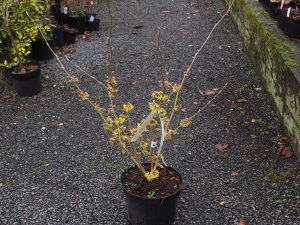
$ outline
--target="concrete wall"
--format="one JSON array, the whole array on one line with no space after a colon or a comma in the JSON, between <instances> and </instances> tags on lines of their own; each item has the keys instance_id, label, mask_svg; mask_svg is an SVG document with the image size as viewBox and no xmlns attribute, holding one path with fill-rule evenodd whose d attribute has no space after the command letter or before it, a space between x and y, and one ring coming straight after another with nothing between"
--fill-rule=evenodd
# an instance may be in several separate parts
<instances>
[{"instance_id":1,"label":"concrete wall","mask_svg":"<svg viewBox=\"0 0 300 225\"><path fill-rule=\"evenodd\" d=\"M280 119L287 132L296 155L300 160L300 72L300 58L300 42L296 43L288 38L277 28L275 20L271 19L262 6L257 1L251 0L235 0L232 8L231 13L246 47L255 66L266 88L272 99ZM227 5L231 4L232 0L225 0Z\"/></svg>"}]
</instances>

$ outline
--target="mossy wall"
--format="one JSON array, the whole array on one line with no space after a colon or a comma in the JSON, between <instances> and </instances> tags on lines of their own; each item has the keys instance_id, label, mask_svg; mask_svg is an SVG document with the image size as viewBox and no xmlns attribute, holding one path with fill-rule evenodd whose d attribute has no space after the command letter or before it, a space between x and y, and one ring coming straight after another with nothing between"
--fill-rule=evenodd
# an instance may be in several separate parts
<instances>
[{"instance_id":1,"label":"mossy wall","mask_svg":"<svg viewBox=\"0 0 300 225\"><path fill-rule=\"evenodd\" d=\"M295 153L300 161L300 72L300 68L299 59L295 59L300 55L299 51L291 41L286 37L282 33L276 26L276 21L272 20L257 1L251 0L234 0L231 13L246 47L255 66L263 82L273 101L274 105L291 141ZM225 0L229 6L233 0Z\"/></svg>"}]
</instances>

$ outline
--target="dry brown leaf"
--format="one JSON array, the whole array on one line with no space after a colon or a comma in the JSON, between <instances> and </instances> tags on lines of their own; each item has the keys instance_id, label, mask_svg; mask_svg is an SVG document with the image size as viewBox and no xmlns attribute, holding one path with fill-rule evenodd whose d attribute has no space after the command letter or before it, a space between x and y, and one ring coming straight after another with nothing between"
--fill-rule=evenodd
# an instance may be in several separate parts
<instances>
[{"instance_id":1,"label":"dry brown leaf","mask_svg":"<svg viewBox=\"0 0 300 225\"><path fill-rule=\"evenodd\" d=\"M237 171L232 171L231 176L240 176L240 170L235 170Z\"/></svg>"},{"instance_id":2,"label":"dry brown leaf","mask_svg":"<svg viewBox=\"0 0 300 225\"><path fill-rule=\"evenodd\" d=\"M221 152L223 152L230 146L227 144L217 144L216 143L215 148Z\"/></svg>"},{"instance_id":3,"label":"dry brown leaf","mask_svg":"<svg viewBox=\"0 0 300 225\"><path fill-rule=\"evenodd\" d=\"M12 96L8 95L6 95L2 97L4 100L8 100L11 99Z\"/></svg>"},{"instance_id":4,"label":"dry brown leaf","mask_svg":"<svg viewBox=\"0 0 300 225\"><path fill-rule=\"evenodd\" d=\"M281 145L279 151L279 155L280 155L286 158L290 158L293 154L292 148L289 146Z\"/></svg>"},{"instance_id":5,"label":"dry brown leaf","mask_svg":"<svg viewBox=\"0 0 300 225\"><path fill-rule=\"evenodd\" d=\"M238 224L239 225L247 225L246 220L243 219L242 218Z\"/></svg>"},{"instance_id":6,"label":"dry brown leaf","mask_svg":"<svg viewBox=\"0 0 300 225\"><path fill-rule=\"evenodd\" d=\"M206 90L204 94L208 96L215 95L218 93L219 88L214 88L212 89Z\"/></svg>"},{"instance_id":7,"label":"dry brown leaf","mask_svg":"<svg viewBox=\"0 0 300 225\"><path fill-rule=\"evenodd\" d=\"M78 207L78 203L74 202L71 202L69 205L70 208L77 208Z\"/></svg>"}]
</instances>

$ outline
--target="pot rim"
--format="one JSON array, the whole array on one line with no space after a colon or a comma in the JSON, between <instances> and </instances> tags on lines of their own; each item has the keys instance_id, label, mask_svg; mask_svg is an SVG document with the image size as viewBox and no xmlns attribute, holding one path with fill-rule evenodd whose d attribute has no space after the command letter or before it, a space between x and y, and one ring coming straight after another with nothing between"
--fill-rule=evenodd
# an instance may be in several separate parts
<instances>
[{"instance_id":1,"label":"pot rim","mask_svg":"<svg viewBox=\"0 0 300 225\"><path fill-rule=\"evenodd\" d=\"M120 179L123 191L124 191L128 194L137 198L138 198L150 201L157 200L163 200L167 198L175 195L180 193L182 189L182 188L180 185L179 189L178 189L173 193L164 197L154 198L148 198L141 196L137 195L127 191L122 182L124 175L126 172L135 168L136 168L136 166L132 166L126 169L122 172L121 177ZM184 183L183 182L182 177L178 171L177 171L173 168L169 166L165 167L164 165L164 167L169 169L173 171L179 176L181 181L181 185ZM143 163L143 165L150 165L150 163Z\"/></svg>"}]
</instances>

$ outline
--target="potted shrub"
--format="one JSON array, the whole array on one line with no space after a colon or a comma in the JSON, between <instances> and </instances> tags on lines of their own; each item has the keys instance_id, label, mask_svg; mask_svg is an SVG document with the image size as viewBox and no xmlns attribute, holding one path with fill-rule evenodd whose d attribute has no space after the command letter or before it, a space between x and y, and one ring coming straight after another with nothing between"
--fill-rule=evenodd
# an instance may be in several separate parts
<instances>
[{"instance_id":1,"label":"potted shrub","mask_svg":"<svg viewBox=\"0 0 300 225\"><path fill-rule=\"evenodd\" d=\"M281 5L277 13L278 16L277 25L280 29L285 30L285 25L286 15L289 7L293 7L294 6L294 2L290 0L284 0L284 2L281 1Z\"/></svg>"},{"instance_id":2,"label":"potted shrub","mask_svg":"<svg viewBox=\"0 0 300 225\"><path fill-rule=\"evenodd\" d=\"M86 14L84 10L83 1L77 0L68 0L67 2L66 0L66 5L68 14L67 23L69 27L77 29L79 35L80 34L84 34L86 26L86 23L85 18Z\"/></svg>"},{"instance_id":3,"label":"potted shrub","mask_svg":"<svg viewBox=\"0 0 300 225\"><path fill-rule=\"evenodd\" d=\"M43 15L42 11L45 7L42 2L33 0L26 0L17 2L12 0L3 1L0 13L2 16L0 22L0 38L3 45L3 59L1 63L2 67L6 68L6 72L12 79L13 85L20 96L31 96L41 92L40 69L38 65L30 61L29 57L31 53L30 47L32 41L35 41L40 30L43 31L43 25L41 19Z\"/></svg>"},{"instance_id":4,"label":"potted shrub","mask_svg":"<svg viewBox=\"0 0 300 225\"><path fill-rule=\"evenodd\" d=\"M290 13L286 15L285 20L285 29L284 31L287 36L291 37L300 38L300 10L297 8L290 8Z\"/></svg>"},{"instance_id":5,"label":"potted shrub","mask_svg":"<svg viewBox=\"0 0 300 225\"><path fill-rule=\"evenodd\" d=\"M54 34L51 28L47 26L47 31L46 29L43 35L39 34L36 39L36 40L31 43L32 54L32 58L36 60L45 60L52 59L54 56L53 52L50 50L54 48L55 43L55 39ZM47 43L50 45L51 49L48 47Z\"/></svg>"},{"instance_id":6,"label":"potted shrub","mask_svg":"<svg viewBox=\"0 0 300 225\"><path fill-rule=\"evenodd\" d=\"M87 13L85 18L86 20L86 26L88 30L93 31L99 31L100 23L100 19L96 18L97 16L97 14L93 12L94 1L87 1L87 9L88 13Z\"/></svg>"}]
</instances>

